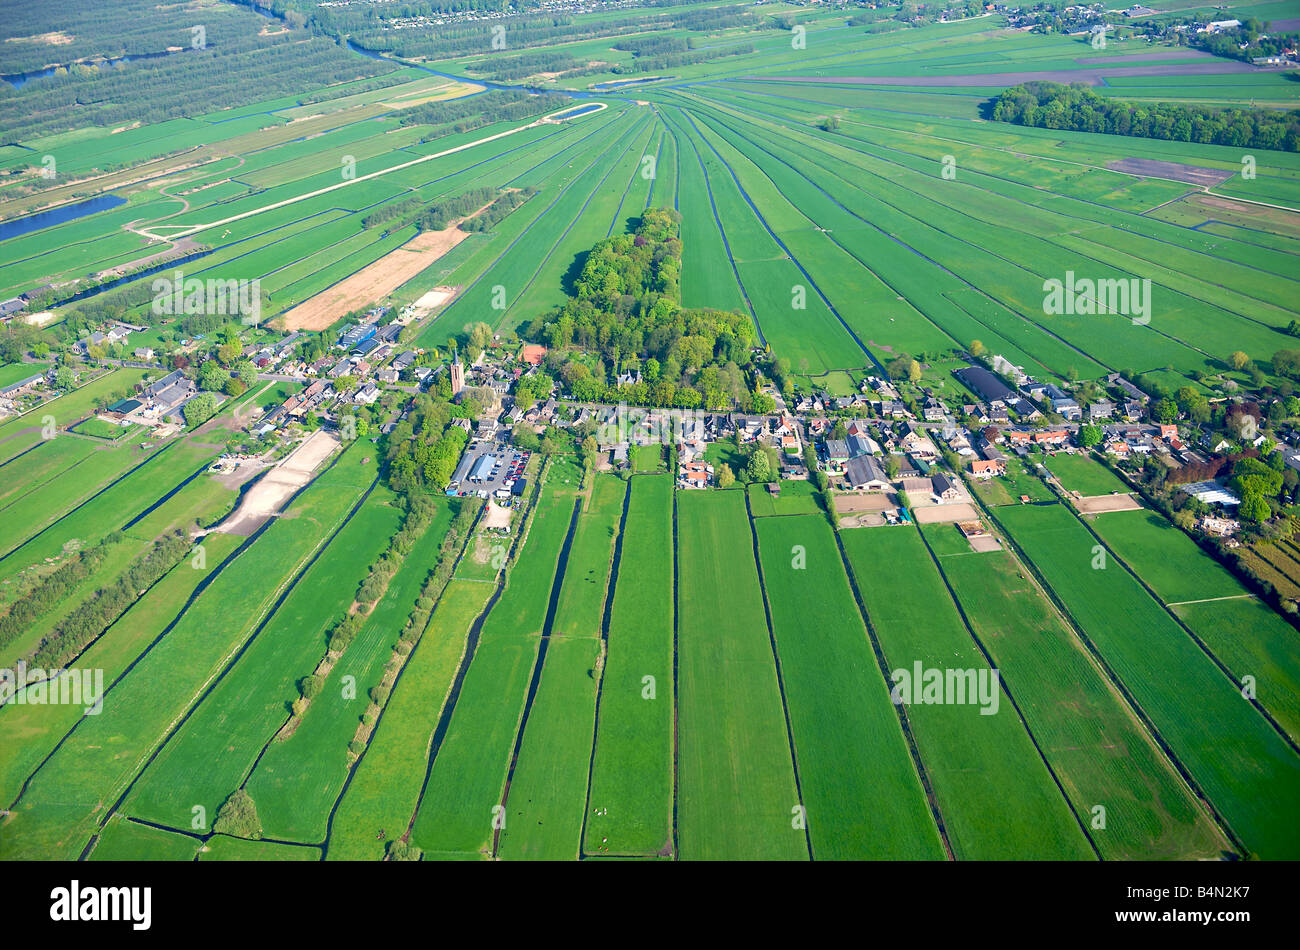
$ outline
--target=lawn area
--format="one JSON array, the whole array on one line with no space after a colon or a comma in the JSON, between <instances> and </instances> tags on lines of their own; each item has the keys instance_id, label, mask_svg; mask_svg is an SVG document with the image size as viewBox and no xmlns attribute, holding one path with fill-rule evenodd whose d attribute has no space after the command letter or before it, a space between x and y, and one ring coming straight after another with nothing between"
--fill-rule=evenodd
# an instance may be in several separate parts
<instances>
[{"instance_id":1,"label":"lawn area","mask_svg":"<svg viewBox=\"0 0 1300 950\"><path fill-rule=\"evenodd\" d=\"M672 511L673 487L671 475L633 476L608 636L608 649L598 708L595 753L583 847L587 854L640 855L670 852L673 793L673 640L674 620Z\"/></svg>"},{"instance_id":2,"label":"lawn area","mask_svg":"<svg viewBox=\"0 0 1300 950\"><path fill-rule=\"evenodd\" d=\"M755 527L759 538L761 577L769 603L785 693L794 739L796 764L815 859L941 859L945 852L898 718L847 579L831 528L820 514L756 520Z\"/></svg>"},{"instance_id":3,"label":"lawn area","mask_svg":"<svg viewBox=\"0 0 1300 950\"><path fill-rule=\"evenodd\" d=\"M934 790L952 848L958 859L1086 859L1094 856L1090 843L1005 693L997 697L998 706L978 705L967 695L965 703L916 703L914 695L905 712ZM991 667L971 638L916 528L900 528L845 532L841 537L869 617L890 669L912 671L918 662L924 669L989 671Z\"/></svg>"},{"instance_id":4,"label":"lawn area","mask_svg":"<svg viewBox=\"0 0 1300 950\"><path fill-rule=\"evenodd\" d=\"M1015 456L1008 456L1006 463L1006 475L984 479L967 477L966 482L986 505L993 507L1020 503L1021 496L1028 496L1031 501L1045 501L1053 499L1052 491L1039 477L1030 473L1021 459Z\"/></svg>"},{"instance_id":5,"label":"lawn area","mask_svg":"<svg viewBox=\"0 0 1300 950\"><path fill-rule=\"evenodd\" d=\"M752 484L747 488L751 511L754 517L803 514L814 514L821 511L821 505L814 484L808 481L789 480L778 482L779 496L773 497L770 493L766 484Z\"/></svg>"},{"instance_id":6,"label":"lawn area","mask_svg":"<svg viewBox=\"0 0 1300 950\"><path fill-rule=\"evenodd\" d=\"M1129 487L1102 463L1089 455L1057 453L1044 460L1044 464L1068 491L1076 491L1085 496L1105 495L1114 492L1129 492Z\"/></svg>"},{"instance_id":7,"label":"lawn area","mask_svg":"<svg viewBox=\"0 0 1300 950\"><path fill-rule=\"evenodd\" d=\"M681 612L678 630L679 701L678 824L682 859L716 860L806 860L809 856L806 836L791 826L791 809L799 801L784 710L756 565L746 549L753 543L743 497L734 492L679 492L677 497L678 547Z\"/></svg>"},{"instance_id":8,"label":"lawn area","mask_svg":"<svg viewBox=\"0 0 1300 950\"><path fill-rule=\"evenodd\" d=\"M631 447L634 463L634 471L638 473L662 473L665 469L663 458L663 446L656 444L640 445Z\"/></svg>"}]
</instances>

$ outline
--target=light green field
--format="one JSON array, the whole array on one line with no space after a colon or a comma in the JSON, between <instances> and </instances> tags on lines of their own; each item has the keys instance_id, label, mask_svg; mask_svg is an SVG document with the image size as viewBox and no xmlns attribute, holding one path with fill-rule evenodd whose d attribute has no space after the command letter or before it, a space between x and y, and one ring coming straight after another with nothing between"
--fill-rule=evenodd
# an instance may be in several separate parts
<instances>
[{"instance_id":1,"label":"light green field","mask_svg":"<svg viewBox=\"0 0 1300 950\"><path fill-rule=\"evenodd\" d=\"M675 702L673 682L673 602L672 475L633 476L608 635L608 647L597 712L596 741L582 850L588 854L672 854L673 750L672 726Z\"/></svg>"},{"instance_id":2,"label":"light green field","mask_svg":"<svg viewBox=\"0 0 1300 950\"><path fill-rule=\"evenodd\" d=\"M941 859L945 854L942 842L848 581L831 528L820 514L756 520L762 582L768 598L784 690L794 737L795 755L814 859Z\"/></svg>"},{"instance_id":3,"label":"light green field","mask_svg":"<svg viewBox=\"0 0 1300 950\"><path fill-rule=\"evenodd\" d=\"M805 860L809 857L807 835L792 826L792 810L799 801L784 708L756 565L744 549L753 544L743 496L736 492L679 492L677 498L678 544L681 612L678 627L678 673L679 679L678 824L683 860ZM725 549L734 555L724 561L716 555Z\"/></svg>"}]
</instances>

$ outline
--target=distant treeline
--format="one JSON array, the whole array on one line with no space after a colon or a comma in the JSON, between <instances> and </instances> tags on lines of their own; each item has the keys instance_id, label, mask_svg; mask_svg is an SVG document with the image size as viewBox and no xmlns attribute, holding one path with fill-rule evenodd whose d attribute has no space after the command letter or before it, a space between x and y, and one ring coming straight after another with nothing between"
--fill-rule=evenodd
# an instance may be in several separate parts
<instances>
[{"instance_id":1,"label":"distant treeline","mask_svg":"<svg viewBox=\"0 0 1300 950\"><path fill-rule=\"evenodd\" d=\"M1300 110L1238 109L1176 105L1171 103L1135 104L1099 96L1083 83L1063 84L1035 81L1007 89L993 103L992 116L995 120L1040 128L1102 133L1258 149L1300 151Z\"/></svg>"},{"instance_id":2,"label":"distant treeline","mask_svg":"<svg viewBox=\"0 0 1300 950\"><path fill-rule=\"evenodd\" d=\"M72 40L61 45L6 43L4 73L33 71L54 60L63 64L51 76L34 78L18 89L0 82L0 145L76 128L128 126L135 122L147 124L277 97L304 94L335 83L393 72L393 65L361 58L326 38L300 29L261 35L266 19L229 3L204 7L201 34L195 32L195 14L183 5L160 8L151 0L113 0L91 4L6 4L4 17L7 36L33 36L61 31ZM147 57L113 65L105 61L126 55ZM93 62L74 62L89 57Z\"/></svg>"},{"instance_id":3,"label":"distant treeline","mask_svg":"<svg viewBox=\"0 0 1300 950\"><path fill-rule=\"evenodd\" d=\"M444 230L455 221L483 208L483 212L460 224L462 231L488 231L537 192L532 186L522 190L502 193L491 187L480 188L427 205L419 199L409 199L377 209L362 219L363 227L367 229L394 222L387 230L392 231L413 223L421 230Z\"/></svg>"},{"instance_id":4,"label":"distant treeline","mask_svg":"<svg viewBox=\"0 0 1300 950\"><path fill-rule=\"evenodd\" d=\"M461 99L427 103L401 112L401 120L404 125L428 124L437 128L437 132L426 138L437 138L449 132L468 132L495 122L519 120L559 110L571 104L571 100L566 96L555 94L534 95L522 90L494 90L480 95Z\"/></svg>"},{"instance_id":5,"label":"distant treeline","mask_svg":"<svg viewBox=\"0 0 1300 950\"><path fill-rule=\"evenodd\" d=\"M268 5L277 11L295 9L309 16L312 28L336 37L350 37L367 49L392 52L399 56L444 59L492 52L493 28L504 27L506 48L513 51L576 40L673 29L707 31L746 26L757 28L769 25L743 5L710 8L684 7L679 0L653 0L626 11L626 15L598 19L544 13L530 0L512 5L518 14L502 18L428 23L428 29L391 29L395 20L408 27L418 25L420 18L440 18L471 11L501 11L497 2L413 2L325 7L303 0L268 0Z\"/></svg>"}]
</instances>

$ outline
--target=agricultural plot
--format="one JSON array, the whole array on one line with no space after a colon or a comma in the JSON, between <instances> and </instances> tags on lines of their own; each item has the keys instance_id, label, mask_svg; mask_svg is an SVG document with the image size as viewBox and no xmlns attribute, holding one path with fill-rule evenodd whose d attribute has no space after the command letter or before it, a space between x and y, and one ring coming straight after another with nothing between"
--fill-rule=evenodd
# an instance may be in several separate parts
<instances>
[{"instance_id":1,"label":"agricultural plot","mask_svg":"<svg viewBox=\"0 0 1300 950\"><path fill-rule=\"evenodd\" d=\"M753 544L744 497L740 492L677 493L679 599L682 606L678 623L678 827L682 859L808 859L808 838L792 819L798 798L782 693L777 674L756 565L744 549ZM726 549L736 556L724 560L716 554Z\"/></svg>"},{"instance_id":2,"label":"agricultural plot","mask_svg":"<svg viewBox=\"0 0 1300 950\"><path fill-rule=\"evenodd\" d=\"M103 801L116 802L134 781L141 767L169 735L172 724L192 709L212 680L227 666L274 607L275 600L293 583L307 560L344 521L376 476L376 462L360 465L359 448L352 447L294 502L295 518L277 520L218 572L198 597L186 602L165 633L104 696L104 714L82 718L27 784L13 807L0 843L0 854L77 857L108 814L103 813Z\"/></svg>"},{"instance_id":3,"label":"agricultural plot","mask_svg":"<svg viewBox=\"0 0 1300 950\"><path fill-rule=\"evenodd\" d=\"M672 854L673 752L672 724L674 715L673 650L674 615L672 477L667 475L641 475L632 477L608 632L608 645L597 710L596 739L582 848L586 854L633 855Z\"/></svg>"},{"instance_id":4,"label":"agricultural plot","mask_svg":"<svg viewBox=\"0 0 1300 950\"><path fill-rule=\"evenodd\" d=\"M909 677L911 702L904 702L906 716L934 791L947 836L957 858L988 859L1036 857L1042 859L1084 859L1094 855L1093 848L1035 740L963 622L916 528L847 532L841 538L874 633L882 649L897 691L903 685L898 671ZM960 690L921 698L914 670L939 670L947 682L950 671L974 671Z\"/></svg>"},{"instance_id":5,"label":"agricultural plot","mask_svg":"<svg viewBox=\"0 0 1300 950\"><path fill-rule=\"evenodd\" d=\"M1300 792L1300 758L1256 709L1243 700L1238 688L1124 568L1112 562L1104 570L1089 570L1095 541L1080 522L1061 505L1004 507L996 510L997 517L1084 634L1092 648L1148 720L1158 740L1188 773L1245 849L1263 858L1293 856L1300 846L1293 823L1283 819L1285 804Z\"/></svg>"},{"instance_id":6,"label":"agricultural plot","mask_svg":"<svg viewBox=\"0 0 1300 950\"><path fill-rule=\"evenodd\" d=\"M436 717L433 703L441 710L464 652L469 629L485 608L494 588L484 583L453 580L443 593L429 623L398 680L372 740L345 791L331 822L327 860L382 859L388 844L379 835L396 837L397 829L404 830L414 814L428 766L429 749Z\"/></svg>"},{"instance_id":7,"label":"agricultural plot","mask_svg":"<svg viewBox=\"0 0 1300 950\"><path fill-rule=\"evenodd\" d=\"M1093 496L1128 491L1129 487L1117 476L1097 460L1087 455L1057 453L1043 463L1068 492L1076 492L1084 496Z\"/></svg>"},{"instance_id":8,"label":"agricultural plot","mask_svg":"<svg viewBox=\"0 0 1300 950\"><path fill-rule=\"evenodd\" d=\"M431 764L411 831L411 842L428 854L492 855L502 815L501 800L535 668L561 554L574 512L573 487L565 483L566 464L552 465L517 560L508 573L505 587L486 617L445 734Z\"/></svg>"},{"instance_id":9,"label":"agricultural plot","mask_svg":"<svg viewBox=\"0 0 1300 950\"><path fill-rule=\"evenodd\" d=\"M819 859L940 859L946 853L897 714L846 577L833 532L820 514L758 519L754 524L759 544L761 580L768 601L781 678L794 739L795 759L813 857Z\"/></svg>"},{"instance_id":10,"label":"agricultural plot","mask_svg":"<svg viewBox=\"0 0 1300 950\"><path fill-rule=\"evenodd\" d=\"M1293 739L1300 738L1300 660L1295 649L1297 634L1294 627L1247 591L1236 578L1199 548L1184 533L1154 511L1100 514L1090 524L1110 549L1130 567L1144 583L1232 673L1239 682L1252 675L1259 701L1284 727Z\"/></svg>"},{"instance_id":11,"label":"agricultural plot","mask_svg":"<svg viewBox=\"0 0 1300 950\"><path fill-rule=\"evenodd\" d=\"M348 751L374 690L378 687L400 632L436 559L453 513L445 503L411 549L381 599L373 607L351 645L344 651L291 735L272 741L246 782L246 789L255 801L267 838L315 844L325 841L328 817L347 777L353 760Z\"/></svg>"},{"instance_id":12,"label":"agricultural plot","mask_svg":"<svg viewBox=\"0 0 1300 950\"><path fill-rule=\"evenodd\" d=\"M391 494L377 488L308 570L229 671L214 686L196 710L149 765L123 806L131 816L175 828L186 828L192 805L202 805L210 815L239 787L287 717L300 678L309 675L324 652L328 628L347 610L369 566L380 554L400 521ZM258 814L266 821L261 801Z\"/></svg>"},{"instance_id":13,"label":"agricultural plot","mask_svg":"<svg viewBox=\"0 0 1300 950\"><path fill-rule=\"evenodd\" d=\"M927 525L920 529L973 632L991 658L1047 760L1101 857L1107 860L1216 858L1229 844L1131 710L1009 551L974 553L953 525ZM1095 821L1097 805L1104 807L1104 828Z\"/></svg>"}]
</instances>

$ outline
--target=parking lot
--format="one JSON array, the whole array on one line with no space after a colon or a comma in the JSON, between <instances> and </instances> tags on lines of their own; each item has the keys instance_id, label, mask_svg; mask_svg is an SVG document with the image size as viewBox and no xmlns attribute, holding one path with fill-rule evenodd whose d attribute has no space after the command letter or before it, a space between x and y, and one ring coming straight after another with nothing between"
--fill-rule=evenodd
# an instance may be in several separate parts
<instances>
[{"instance_id":1,"label":"parking lot","mask_svg":"<svg viewBox=\"0 0 1300 950\"><path fill-rule=\"evenodd\" d=\"M473 445L466 451L448 488L448 493L464 496L477 495L484 498L492 496L499 492L508 492L518 477L522 476L528 463L530 453L517 450L505 443L490 441ZM492 463L484 463L483 459L491 457Z\"/></svg>"}]
</instances>

